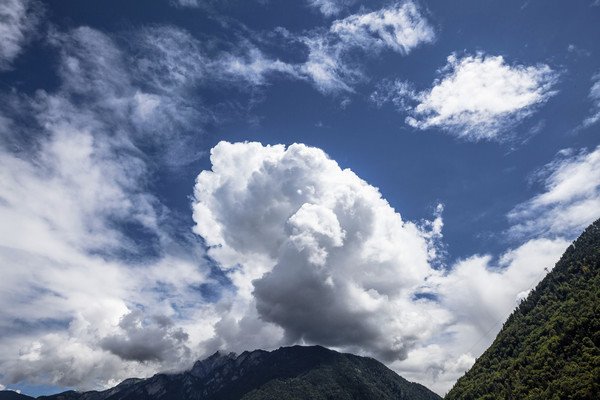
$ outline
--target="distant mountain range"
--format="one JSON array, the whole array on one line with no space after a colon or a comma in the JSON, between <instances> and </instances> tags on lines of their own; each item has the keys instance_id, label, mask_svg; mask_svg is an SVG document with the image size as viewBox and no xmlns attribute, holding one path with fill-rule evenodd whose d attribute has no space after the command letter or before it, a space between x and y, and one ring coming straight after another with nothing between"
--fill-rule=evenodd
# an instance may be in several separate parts
<instances>
[{"instance_id":1,"label":"distant mountain range","mask_svg":"<svg viewBox=\"0 0 600 400\"><path fill-rule=\"evenodd\" d=\"M234 400L337 399L348 399L383 400L391 399L410 400L440 400L438 395L421 385L407 381L374 359L336 352L319 346L306 347L295 346L281 348L271 352L258 350L237 355L233 354L216 353L205 360L196 362L191 370L178 374L159 374L147 379L127 379L115 387L104 391L77 392L69 391L50 396L42 396L37 400ZM0 400L30 400L33 398L5 391L0 393Z\"/></svg>"},{"instance_id":2,"label":"distant mountain range","mask_svg":"<svg viewBox=\"0 0 600 400\"><path fill-rule=\"evenodd\" d=\"M600 399L600 219L588 227L582 235L568 248L554 268L538 285L510 316L490 348L479 358L471 369L455 385L445 398L450 400L457 399L571 399L584 400Z\"/></svg>"}]
</instances>

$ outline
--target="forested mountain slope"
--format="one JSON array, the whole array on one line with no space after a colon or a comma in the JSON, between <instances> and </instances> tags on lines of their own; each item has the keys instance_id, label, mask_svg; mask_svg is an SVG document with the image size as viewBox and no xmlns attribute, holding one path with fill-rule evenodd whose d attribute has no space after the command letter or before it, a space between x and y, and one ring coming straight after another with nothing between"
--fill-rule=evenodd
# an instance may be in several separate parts
<instances>
[{"instance_id":1,"label":"forested mountain slope","mask_svg":"<svg viewBox=\"0 0 600 400\"><path fill-rule=\"evenodd\" d=\"M554 268L538 285L508 319L490 348L478 359L474 365L454 386L444 399L600 399L600 219L588 227L580 237L568 248Z\"/></svg>"}]
</instances>

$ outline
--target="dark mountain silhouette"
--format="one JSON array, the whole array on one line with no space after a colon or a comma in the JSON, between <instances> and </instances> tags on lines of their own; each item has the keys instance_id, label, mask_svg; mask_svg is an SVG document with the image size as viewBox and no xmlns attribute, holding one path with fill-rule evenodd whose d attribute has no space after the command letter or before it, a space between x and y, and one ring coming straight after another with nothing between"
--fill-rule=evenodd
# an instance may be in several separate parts
<instances>
[{"instance_id":1,"label":"dark mountain silhouette","mask_svg":"<svg viewBox=\"0 0 600 400\"><path fill-rule=\"evenodd\" d=\"M474 365L455 385L444 399L460 399L600 399L600 219L588 227L582 235L568 248L554 268L508 319L490 348L478 359Z\"/></svg>"},{"instance_id":2,"label":"dark mountain silhouette","mask_svg":"<svg viewBox=\"0 0 600 400\"><path fill-rule=\"evenodd\" d=\"M29 396L18 393L14 391L8 390L3 390L1 391L0 392L0 400L34 400L34 398Z\"/></svg>"},{"instance_id":3,"label":"dark mountain silhouette","mask_svg":"<svg viewBox=\"0 0 600 400\"><path fill-rule=\"evenodd\" d=\"M319 400L324 399L405 400L428 400L441 399L438 395L421 385L407 381L374 359L336 352L319 346L306 347L294 346L283 348L270 352L260 350L245 352L240 355L216 353L205 360L196 362L191 370L178 374L159 374L147 379L128 379L112 389L101 391L80 392L70 391L50 396L39 397L38 400L225 400L268 400L304 399Z\"/></svg>"}]
</instances>

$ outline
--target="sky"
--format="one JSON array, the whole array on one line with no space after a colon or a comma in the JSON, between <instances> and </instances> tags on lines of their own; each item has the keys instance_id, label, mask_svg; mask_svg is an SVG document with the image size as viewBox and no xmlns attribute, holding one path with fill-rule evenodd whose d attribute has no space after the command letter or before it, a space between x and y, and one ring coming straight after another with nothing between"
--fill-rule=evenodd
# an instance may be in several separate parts
<instances>
[{"instance_id":1,"label":"sky","mask_svg":"<svg viewBox=\"0 0 600 400\"><path fill-rule=\"evenodd\" d=\"M380 0L151 0L142 2L5 0L0 7L0 387L36 396L70 389L86 390L110 388L126 378L181 371L216 351L236 352L312 343L376 358L407 379L421 383L443 396L490 344L512 310L551 269L568 245L600 214L600 1Z\"/></svg>"}]
</instances>

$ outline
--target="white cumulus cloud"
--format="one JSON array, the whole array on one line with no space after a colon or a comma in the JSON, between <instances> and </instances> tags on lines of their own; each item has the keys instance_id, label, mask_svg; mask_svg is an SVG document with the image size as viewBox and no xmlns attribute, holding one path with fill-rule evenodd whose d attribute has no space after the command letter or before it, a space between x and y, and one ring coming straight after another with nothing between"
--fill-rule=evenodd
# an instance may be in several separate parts
<instances>
[{"instance_id":1,"label":"white cumulus cloud","mask_svg":"<svg viewBox=\"0 0 600 400\"><path fill-rule=\"evenodd\" d=\"M263 146L258 143L221 143L211 150L212 171L203 171L197 178L194 211L195 229L211 247L208 254L219 262L251 306L255 305L259 318L283 328L286 343L317 343L374 354L386 360L404 358L415 343L429 336L435 328L443 324L450 317L429 303L411 300L428 278L437 272L430 267L431 234L412 222L404 221L381 196L378 190L360 179L350 170L343 170L321 150L298 144L288 146Z\"/></svg>"},{"instance_id":2,"label":"white cumulus cloud","mask_svg":"<svg viewBox=\"0 0 600 400\"><path fill-rule=\"evenodd\" d=\"M507 64L502 56L491 56L479 53L458 58L454 53L448 57L448 62L440 71L440 77L434 81L431 89L417 92L407 83L399 82L385 93L376 93L371 97L378 103L388 100L392 101L404 111L410 112L405 121L410 125L419 129L438 128L460 138L473 141L486 140L503 140L511 135L511 129L533 113L542 104L548 101L556 92L552 90L558 79L558 74L545 64L531 66Z\"/></svg>"}]
</instances>

